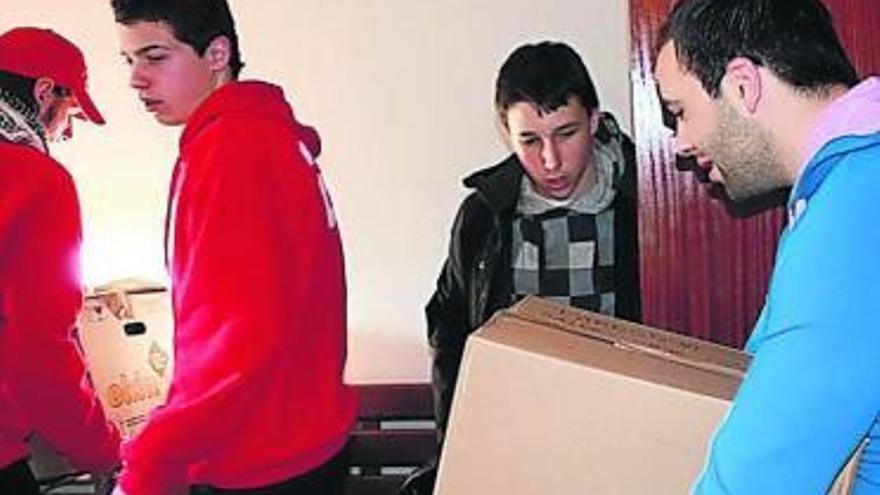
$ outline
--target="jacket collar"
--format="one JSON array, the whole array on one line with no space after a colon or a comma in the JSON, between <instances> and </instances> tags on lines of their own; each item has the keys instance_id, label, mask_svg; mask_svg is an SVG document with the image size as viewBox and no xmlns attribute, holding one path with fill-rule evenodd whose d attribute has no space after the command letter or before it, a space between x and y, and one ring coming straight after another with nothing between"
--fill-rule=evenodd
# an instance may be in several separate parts
<instances>
[{"instance_id":1,"label":"jacket collar","mask_svg":"<svg viewBox=\"0 0 880 495\"><path fill-rule=\"evenodd\" d=\"M499 213L514 210L519 197L521 180L524 174L523 167L515 154L511 154L501 162L473 174L464 179L463 183L466 187L474 189L483 196L492 211Z\"/></svg>"}]
</instances>

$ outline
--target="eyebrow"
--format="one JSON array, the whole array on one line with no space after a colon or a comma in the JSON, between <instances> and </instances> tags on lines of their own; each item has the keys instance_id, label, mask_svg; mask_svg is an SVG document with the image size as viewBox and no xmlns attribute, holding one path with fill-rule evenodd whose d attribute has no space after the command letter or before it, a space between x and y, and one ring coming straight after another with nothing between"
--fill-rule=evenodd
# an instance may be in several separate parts
<instances>
[{"instance_id":1,"label":"eyebrow","mask_svg":"<svg viewBox=\"0 0 880 495\"><path fill-rule=\"evenodd\" d=\"M170 48L166 46L158 44L152 44L140 48L135 51L133 55L136 56L140 56L149 51L156 49L170 50ZM123 51L119 51L122 56L128 56L128 54Z\"/></svg>"},{"instance_id":2,"label":"eyebrow","mask_svg":"<svg viewBox=\"0 0 880 495\"><path fill-rule=\"evenodd\" d=\"M661 103L667 106L675 105L676 106L680 106L681 104L681 100L677 99L669 99L665 98L661 95L660 94L660 99Z\"/></svg>"},{"instance_id":3,"label":"eyebrow","mask_svg":"<svg viewBox=\"0 0 880 495\"><path fill-rule=\"evenodd\" d=\"M580 123L575 121L571 121L558 126L552 130L555 132L558 132L573 129L580 127Z\"/></svg>"},{"instance_id":4,"label":"eyebrow","mask_svg":"<svg viewBox=\"0 0 880 495\"><path fill-rule=\"evenodd\" d=\"M554 133L579 128L582 124L576 121L570 121L562 124L552 129L551 132ZM517 135L521 137L530 137L539 135L540 133L535 130L527 129L518 132Z\"/></svg>"}]
</instances>

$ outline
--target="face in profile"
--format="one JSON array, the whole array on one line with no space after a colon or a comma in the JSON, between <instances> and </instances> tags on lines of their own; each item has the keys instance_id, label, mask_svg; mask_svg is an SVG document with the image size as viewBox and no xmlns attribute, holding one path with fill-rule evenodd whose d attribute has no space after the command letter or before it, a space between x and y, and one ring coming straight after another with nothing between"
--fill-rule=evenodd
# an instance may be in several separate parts
<instances>
[{"instance_id":1,"label":"face in profile","mask_svg":"<svg viewBox=\"0 0 880 495\"><path fill-rule=\"evenodd\" d=\"M657 58L656 77L661 98L674 121L675 149L677 155L694 158L699 166L707 171L710 180L723 186L729 197L735 201L744 200L780 187L785 180L781 177L783 168L772 144L772 138L765 128L749 116L743 115L723 89L719 98L712 98L706 91L699 79L680 65L673 42L669 42L661 50Z\"/></svg>"},{"instance_id":2,"label":"face in profile","mask_svg":"<svg viewBox=\"0 0 880 495\"><path fill-rule=\"evenodd\" d=\"M135 90L146 111L153 114L160 123L167 125L179 125L185 123L199 105L219 84L222 70L226 67L225 60L217 60L211 47L201 56L190 46L178 40L167 23L141 21L129 25L116 24L121 48L121 53L130 68L130 86Z\"/></svg>"},{"instance_id":3,"label":"face in profile","mask_svg":"<svg viewBox=\"0 0 880 495\"><path fill-rule=\"evenodd\" d=\"M77 100L68 90L57 88L52 88L47 95L40 99L38 118L45 131L47 141L58 142L72 137L72 117L80 115L80 109Z\"/></svg>"},{"instance_id":4,"label":"face in profile","mask_svg":"<svg viewBox=\"0 0 880 495\"><path fill-rule=\"evenodd\" d=\"M549 112L542 110L532 103L523 101L514 104L506 111L506 128L511 147L519 159L538 193L549 199L564 200L572 196L581 185L585 175L594 173L592 157L594 134L598 120L598 113L590 111L583 106L576 97L570 97L567 104Z\"/></svg>"}]
</instances>

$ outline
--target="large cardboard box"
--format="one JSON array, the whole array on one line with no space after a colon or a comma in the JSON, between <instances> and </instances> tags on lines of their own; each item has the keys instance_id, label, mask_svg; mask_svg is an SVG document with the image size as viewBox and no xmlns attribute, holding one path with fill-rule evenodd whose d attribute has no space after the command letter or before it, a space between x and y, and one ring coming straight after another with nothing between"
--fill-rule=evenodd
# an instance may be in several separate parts
<instances>
[{"instance_id":1,"label":"large cardboard box","mask_svg":"<svg viewBox=\"0 0 880 495\"><path fill-rule=\"evenodd\" d=\"M540 299L530 297L497 315L469 338L462 363L435 491L438 495L500 494L511 495L616 494L686 494L702 468L709 440L725 414L749 363L749 356L737 350ZM829 491L829 495L848 495L851 491L863 445L854 454Z\"/></svg>"},{"instance_id":2,"label":"large cardboard box","mask_svg":"<svg viewBox=\"0 0 880 495\"><path fill-rule=\"evenodd\" d=\"M165 401L173 373L173 322L169 293L162 287L141 283L115 284L86 297L78 331L78 339L82 348L91 380L108 415L119 427L125 439L134 435L145 422L150 411ZM59 477L75 471L68 462L43 441L35 436L31 443L31 466L39 479Z\"/></svg>"},{"instance_id":3,"label":"large cardboard box","mask_svg":"<svg viewBox=\"0 0 880 495\"><path fill-rule=\"evenodd\" d=\"M469 338L461 368L435 492L441 495L498 494L600 494L685 494L703 466L708 440L723 417L749 363L748 355L736 350L535 298L528 298L510 309L500 313Z\"/></svg>"}]
</instances>

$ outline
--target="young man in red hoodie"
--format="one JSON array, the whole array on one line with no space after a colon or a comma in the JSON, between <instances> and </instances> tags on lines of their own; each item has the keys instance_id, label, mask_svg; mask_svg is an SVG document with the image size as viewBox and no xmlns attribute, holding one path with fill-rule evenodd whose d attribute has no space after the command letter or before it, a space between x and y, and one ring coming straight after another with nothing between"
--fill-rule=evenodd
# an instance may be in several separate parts
<instances>
[{"instance_id":1,"label":"young man in red hoodie","mask_svg":"<svg viewBox=\"0 0 880 495\"><path fill-rule=\"evenodd\" d=\"M75 186L68 172L48 154L47 142L71 136L70 117L81 110L86 118L99 125L105 122L86 91L86 68L82 54L71 42L49 30L28 27L12 29L0 36L0 494L39 495L39 488L27 465L27 438L35 431L84 470L106 471L118 464L119 431L107 418L85 373L83 358L74 339L76 320L83 301L79 259L81 232L79 204Z\"/></svg>"},{"instance_id":2,"label":"young man in red hoodie","mask_svg":"<svg viewBox=\"0 0 880 495\"><path fill-rule=\"evenodd\" d=\"M123 466L116 492L138 495L193 493L343 494L347 471L343 450L356 417L356 393L342 382L346 352L346 301L342 250L335 216L315 159L318 152L318 136L297 122L279 87L260 82L237 82L242 65L234 24L226 0L112 0L122 53L131 68L130 84L149 112L164 125L185 125L170 190L166 248L171 275L175 324L175 374L166 405L153 413L142 431L122 448Z\"/></svg>"}]
</instances>

